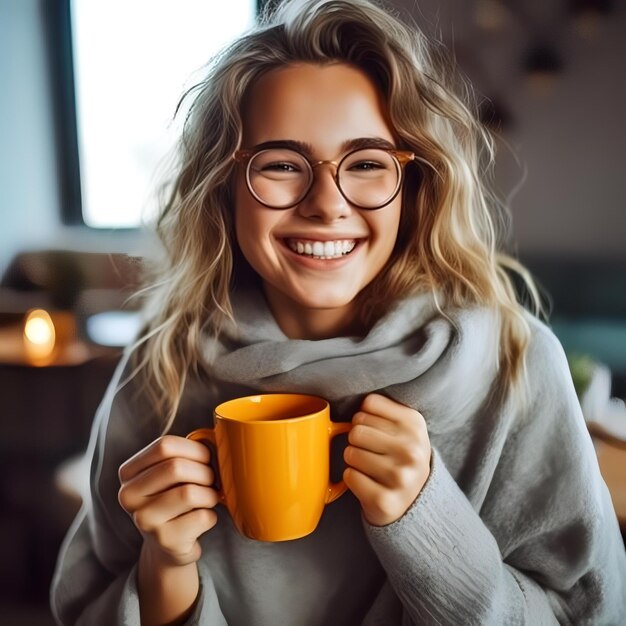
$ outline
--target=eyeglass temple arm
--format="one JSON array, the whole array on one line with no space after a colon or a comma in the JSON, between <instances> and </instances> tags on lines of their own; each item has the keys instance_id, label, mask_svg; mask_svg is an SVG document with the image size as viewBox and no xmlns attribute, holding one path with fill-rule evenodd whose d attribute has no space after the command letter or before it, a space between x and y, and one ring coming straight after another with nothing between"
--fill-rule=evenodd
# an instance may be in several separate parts
<instances>
[{"instance_id":1,"label":"eyeglass temple arm","mask_svg":"<svg viewBox=\"0 0 626 626\"><path fill-rule=\"evenodd\" d=\"M404 166L407 162L415 161L417 157L416 157L415 153L408 151L393 150L391 152L398 160Z\"/></svg>"},{"instance_id":2,"label":"eyeglass temple arm","mask_svg":"<svg viewBox=\"0 0 626 626\"><path fill-rule=\"evenodd\" d=\"M240 163L243 163L250 159L254 154L254 151L240 149L236 151L232 154L232 159Z\"/></svg>"}]
</instances>

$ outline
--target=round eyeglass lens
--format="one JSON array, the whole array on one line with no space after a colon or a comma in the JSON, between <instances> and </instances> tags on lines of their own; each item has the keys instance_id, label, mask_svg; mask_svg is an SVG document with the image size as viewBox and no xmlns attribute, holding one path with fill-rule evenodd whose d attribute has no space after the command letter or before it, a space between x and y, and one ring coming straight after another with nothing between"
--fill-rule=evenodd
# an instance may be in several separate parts
<instances>
[{"instance_id":1,"label":"round eyeglass lens","mask_svg":"<svg viewBox=\"0 0 626 626\"><path fill-rule=\"evenodd\" d=\"M390 153L384 150L375 148L359 150L349 154L341 161L338 173L339 184L343 193L348 200L357 206L365 208L376 208L384 205L397 193L401 180L401 167L397 159Z\"/></svg>"},{"instance_id":2,"label":"round eyeglass lens","mask_svg":"<svg viewBox=\"0 0 626 626\"><path fill-rule=\"evenodd\" d=\"M304 156L292 150L284 149L270 149L260 151L253 156L248 164L247 173L248 183L251 191L261 203L277 208L293 206L302 199L308 190L312 180L312 170Z\"/></svg>"}]
</instances>

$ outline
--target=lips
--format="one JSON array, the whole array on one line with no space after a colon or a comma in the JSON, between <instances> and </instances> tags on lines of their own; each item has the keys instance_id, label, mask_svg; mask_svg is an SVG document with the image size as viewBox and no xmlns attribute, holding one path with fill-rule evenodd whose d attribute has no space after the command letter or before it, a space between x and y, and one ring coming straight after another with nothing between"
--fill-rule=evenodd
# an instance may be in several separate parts
<instances>
[{"instance_id":1,"label":"lips","mask_svg":"<svg viewBox=\"0 0 626 626\"><path fill-rule=\"evenodd\" d=\"M293 252L299 255L312 258L327 259L331 259L340 258L349 254L353 251L357 244L357 240L353 239L320 240L291 238L287 238L283 241Z\"/></svg>"}]
</instances>

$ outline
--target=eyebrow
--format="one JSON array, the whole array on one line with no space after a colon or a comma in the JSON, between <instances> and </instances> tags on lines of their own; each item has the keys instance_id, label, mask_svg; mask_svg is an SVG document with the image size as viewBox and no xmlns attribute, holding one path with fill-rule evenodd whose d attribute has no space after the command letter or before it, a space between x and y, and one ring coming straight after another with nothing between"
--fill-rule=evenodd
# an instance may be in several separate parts
<instances>
[{"instance_id":1,"label":"eyebrow","mask_svg":"<svg viewBox=\"0 0 626 626\"><path fill-rule=\"evenodd\" d=\"M385 139L378 137L363 137L344 141L341 145L340 150L340 155L354 150L370 148L396 149L396 146L391 142ZM310 159L314 158L313 151L313 147L310 143L286 139L284 140L275 140L264 142L253 146L252 150L256 151L260 150L277 148L288 149L300 152Z\"/></svg>"}]
</instances>

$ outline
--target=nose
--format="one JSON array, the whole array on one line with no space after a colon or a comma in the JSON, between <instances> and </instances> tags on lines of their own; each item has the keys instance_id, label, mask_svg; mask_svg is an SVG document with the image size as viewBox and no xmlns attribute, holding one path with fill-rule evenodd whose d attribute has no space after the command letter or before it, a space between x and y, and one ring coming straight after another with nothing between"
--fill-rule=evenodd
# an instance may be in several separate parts
<instances>
[{"instance_id":1,"label":"nose","mask_svg":"<svg viewBox=\"0 0 626 626\"><path fill-rule=\"evenodd\" d=\"M321 161L313 165L314 170L312 187L307 195L298 206L298 211L301 215L310 219L316 219L325 223L329 223L348 216L351 210L350 205L340 191L335 179L337 167L335 162L327 161Z\"/></svg>"}]
</instances>

